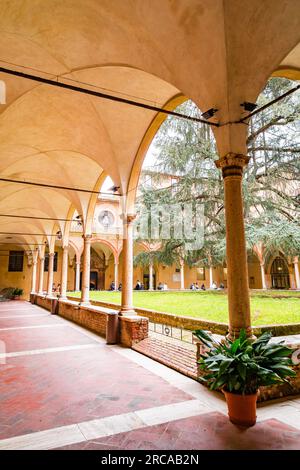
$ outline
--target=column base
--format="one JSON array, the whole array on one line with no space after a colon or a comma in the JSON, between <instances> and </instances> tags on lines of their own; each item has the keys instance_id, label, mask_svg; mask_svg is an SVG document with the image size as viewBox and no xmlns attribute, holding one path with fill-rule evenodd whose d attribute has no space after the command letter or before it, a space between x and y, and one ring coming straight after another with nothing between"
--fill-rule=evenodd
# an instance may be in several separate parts
<instances>
[{"instance_id":1,"label":"column base","mask_svg":"<svg viewBox=\"0 0 300 470\"><path fill-rule=\"evenodd\" d=\"M119 312L119 316L130 316L135 315L136 317L136 313L134 309L132 308L127 308L129 309L123 308L125 309L121 308L121 310Z\"/></svg>"},{"instance_id":2,"label":"column base","mask_svg":"<svg viewBox=\"0 0 300 470\"><path fill-rule=\"evenodd\" d=\"M253 335L252 330L252 329L249 325L249 327L243 328L230 328L229 326L229 332L227 336L226 334L226 338L232 341L233 341L238 338L242 329L243 329L246 331L246 335L248 339L254 340L257 338Z\"/></svg>"},{"instance_id":3,"label":"column base","mask_svg":"<svg viewBox=\"0 0 300 470\"><path fill-rule=\"evenodd\" d=\"M91 302L89 301L80 301L78 305L81 307L81 306L86 307L87 307L91 306Z\"/></svg>"}]
</instances>

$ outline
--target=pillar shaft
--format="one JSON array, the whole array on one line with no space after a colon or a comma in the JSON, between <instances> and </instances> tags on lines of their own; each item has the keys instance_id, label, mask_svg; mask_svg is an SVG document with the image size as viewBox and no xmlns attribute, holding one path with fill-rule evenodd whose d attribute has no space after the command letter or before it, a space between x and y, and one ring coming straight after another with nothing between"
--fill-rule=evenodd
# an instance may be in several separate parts
<instances>
[{"instance_id":1,"label":"pillar shaft","mask_svg":"<svg viewBox=\"0 0 300 470\"><path fill-rule=\"evenodd\" d=\"M44 271L44 257L40 258L39 259L39 288L38 293L42 295L43 293L43 289Z\"/></svg>"},{"instance_id":2,"label":"pillar shaft","mask_svg":"<svg viewBox=\"0 0 300 470\"><path fill-rule=\"evenodd\" d=\"M84 238L84 239L83 262L82 276L81 297L81 304L89 304L90 302L90 260L91 240L92 236L90 235L86 235L82 237Z\"/></svg>"},{"instance_id":3,"label":"pillar shaft","mask_svg":"<svg viewBox=\"0 0 300 470\"><path fill-rule=\"evenodd\" d=\"M48 273L48 278L47 293L50 297L52 295L53 287L54 266L54 261L55 253L49 253Z\"/></svg>"},{"instance_id":4,"label":"pillar shaft","mask_svg":"<svg viewBox=\"0 0 300 470\"><path fill-rule=\"evenodd\" d=\"M75 290L78 291L80 290L80 273L81 263L80 261L76 261L76 265L75 278Z\"/></svg>"},{"instance_id":5,"label":"pillar shaft","mask_svg":"<svg viewBox=\"0 0 300 470\"><path fill-rule=\"evenodd\" d=\"M149 266L149 290L153 290L153 263L154 262L150 261Z\"/></svg>"},{"instance_id":6,"label":"pillar shaft","mask_svg":"<svg viewBox=\"0 0 300 470\"><path fill-rule=\"evenodd\" d=\"M260 265L261 271L262 287L262 289L267 289L265 274L265 267L263 263Z\"/></svg>"},{"instance_id":7,"label":"pillar shaft","mask_svg":"<svg viewBox=\"0 0 300 470\"><path fill-rule=\"evenodd\" d=\"M114 281L115 289L113 290L118 290L118 281L119 283L118 278L118 262L115 262L114 265Z\"/></svg>"},{"instance_id":8,"label":"pillar shaft","mask_svg":"<svg viewBox=\"0 0 300 470\"><path fill-rule=\"evenodd\" d=\"M63 249L62 263L61 270L61 293L60 298L62 299L66 299L67 295L67 289L68 269L68 246L64 246Z\"/></svg>"},{"instance_id":9,"label":"pillar shaft","mask_svg":"<svg viewBox=\"0 0 300 470\"><path fill-rule=\"evenodd\" d=\"M248 336L252 334L251 330L250 307L248 280L248 272L244 222L242 188L242 179L243 167L249 162L249 157L241 155L230 153L216 162L217 167L222 169L222 173L224 181L225 210L226 228L226 243L228 290L229 320L229 334L230 338L234 338L238 336L241 329L245 329Z\"/></svg>"},{"instance_id":10,"label":"pillar shaft","mask_svg":"<svg viewBox=\"0 0 300 470\"><path fill-rule=\"evenodd\" d=\"M300 281L299 268L299 264L298 259L297 257L294 261L294 267L295 277L296 289L300 289Z\"/></svg>"},{"instance_id":11,"label":"pillar shaft","mask_svg":"<svg viewBox=\"0 0 300 470\"><path fill-rule=\"evenodd\" d=\"M211 266L209 266L209 284L211 289L213 285L214 280L213 282L213 267Z\"/></svg>"},{"instance_id":12,"label":"pillar shaft","mask_svg":"<svg viewBox=\"0 0 300 470\"><path fill-rule=\"evenodd\" d=\"M32 268L32 281L31 292L32 294L36 293L36 289L37 271L37 261L33 261Z\"/></svg>"},{"instance_id":13,"label":"pillar shaft","mask_svg":"<svg viewBox=\"0 0 300 470\"><path fill-rule=\"evenodd\" d=\"M184 264L182 261L180 264L180 289L183 290L185 289L185 285L184 270Z\"/></svg>"},{"instance_id":14,"label":"pillar shaft","mask_svg":"<svg viewBox=\"0 0 300 470\"><path fill-rule=\"evenodd\" d=\"M133 222L135 218L135 215L128 215L124 217L124 226L123 249L123 258L122 281L122 289L121 308L120 315L127 314L135 314L133 306Z\"/></svg>"}]
</instances>

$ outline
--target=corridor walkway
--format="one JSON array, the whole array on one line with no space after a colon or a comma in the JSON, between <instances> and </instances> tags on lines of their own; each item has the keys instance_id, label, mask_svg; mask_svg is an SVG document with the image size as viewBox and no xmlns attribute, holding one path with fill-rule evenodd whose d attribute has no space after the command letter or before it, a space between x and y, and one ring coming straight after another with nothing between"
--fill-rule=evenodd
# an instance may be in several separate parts
<instances>
[{"instance_id":1,"label":"corridor walkway","mask_svg":"<svg viewBox=\"0 0 300 470\"><path fill-rule=\"evenodd\" d=\"M233 425L227 419L226 405L222 397L209 391L196 382L134 351L117 346L107 346L102 338L40 308L23 301L0 302L0 449L158 449L300 449L300 398L261 406L258 411L258 423L254 428L246 430Z\"/></svg>"}]
</instances>

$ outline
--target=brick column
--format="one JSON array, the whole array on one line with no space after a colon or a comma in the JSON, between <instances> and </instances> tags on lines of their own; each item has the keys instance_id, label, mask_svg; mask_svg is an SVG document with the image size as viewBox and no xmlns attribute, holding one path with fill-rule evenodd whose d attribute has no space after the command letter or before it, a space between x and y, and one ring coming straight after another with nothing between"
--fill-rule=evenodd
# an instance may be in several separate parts
<instances>
[{"instance_id":1,"label":"brick column","mask_svg":"<svg viewBox=\"0 0 300 470\"><path fill-rule=\"evenodd\" d=\"M135 219L136 215L132 214L124 216L124 224L123 228L124 232L123 239L123 259L122 282L122 289L121 308L120 315L134 315L135 313L133 306L133 223Z\"/></svg>"},{"instance_id":2,"label":"brick column","mask_svg":"<svg viewBox=\"0 0 300 470\"><path fill-rule=\"evenodd\" d=\"M89 305L90 303L90 259L91 241L92 235L83 235L84 242L83 261L82 280L81 299L80 304L83 305Z\"/></svg>"},{"instance_id":3,"label":"brick column","mask_svg":"<svg viewBox=\"0 0 300 470\"><path fill-rule=\"evenodd\" d=\"M238 336L241 329L245 329L248 336L252 336L251 325L247 259L244 222L242 188L242 184L243 167L248 164L249 157L241 154L230 153L216 162L216 166L222 169L222 174L224 181L225 211L226 227L226 244L227 266L228 288L229 320L229 337L234 338Z\"/></svg>"},{"instance_id":4,"label":"brick column","mask_svg":"<svg viewBox=\"0 0 300 470\"><path fill-rule=\"evenodd\" d=\"M67 297L67 288L68 268L68 246L64 246L63 249L62 263L61 270L61 290L60 299L65 300Z\"/></svg>"},{"instance_id":5,"label":"brick column","mask_svg":"<svg viewBox=\"0 0 300 470\"><path fill-rule=\"evenodd\" d=\"M45 258L44 257L40 257L39 260L39 269L40 267L39 276L39 286L38 293L41 295L43 295L43 289L44 271L44 262Z\"/></svg>"},{"instance_id":6,"label":"brick column","mask_svg":"<svg viewBox=\"0 0 300 470\"><path fill-rule=\"evenodd\" d=\"M54 261L55 253L49 253L48 274L48 282L47 291L47 295L51 296L52 294L53 288L53 284L54 266Z\"/></svg>"}]
</instances>

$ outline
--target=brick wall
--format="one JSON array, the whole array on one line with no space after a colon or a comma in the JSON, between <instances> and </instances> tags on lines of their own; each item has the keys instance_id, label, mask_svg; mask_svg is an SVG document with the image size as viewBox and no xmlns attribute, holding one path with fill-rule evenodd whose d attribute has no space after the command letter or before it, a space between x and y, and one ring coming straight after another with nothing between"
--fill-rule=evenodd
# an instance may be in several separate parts
<instances>
[{"instance_id":1,"label":"brick wall","mask_svg":"<svg viewBox=\"0 0 300 470\"><path fill-rule=\"evenodd\" d=\"M59 302L59 307L58 314L61 316L78 324L105 337L106 337L107 314L99 311L91 310L87 307L79 307L73 304L69 304L66 302Z\"/></svg>"},{"instance_id":2,"label":"brick wall","mask_svg":"<svg viewBox=\"0 0 300 470\"><path fill-rule=\"evenodd\" d=\"M133 315L129 316L120 316L120 343L128 347L132 347L132 345L137 343L148 337L148 318L138 316Z\"/></svg>"},{"instance_id":3,"label":"brick wall","mask_svg":"<svg viewBox=\"0 0 300 470\"><path fill-rule=\"evenodd\" d=\"M147 317L151 321L163 324L167 324L176 327L180 327L184 329L190 330L203 329L211 331L212 333L224 335L228 334L228 324L224 323L213 322L208 320L202 320L190 317L177 316L173 314L161 312L153 310L134 307L135 310L138 316ZM120 309L120 305L113 303L98 301L91 301L91 305L102 306L109 308L116 309ZM70 300L75 298L69 297Z\"/></svg>"},{"instance_id":4,"label":"brick wall","mask_svg":"<svg viewBox=\"0 0 300 470\"><path fill-rule=\"evenodd\" d=\"M130 347L134 344L148 337L148 318L133 315L129 316L119 316L115 310L110 312L95 306L80 306L79 303L72 301L58 301L58 314L63 317L88 329L106 338L109 344L113 344L119 342L125 346ZM37 295L35 297L37 305L51 311L51 307L52 299Z\"/></svg>"}]
</instances>

